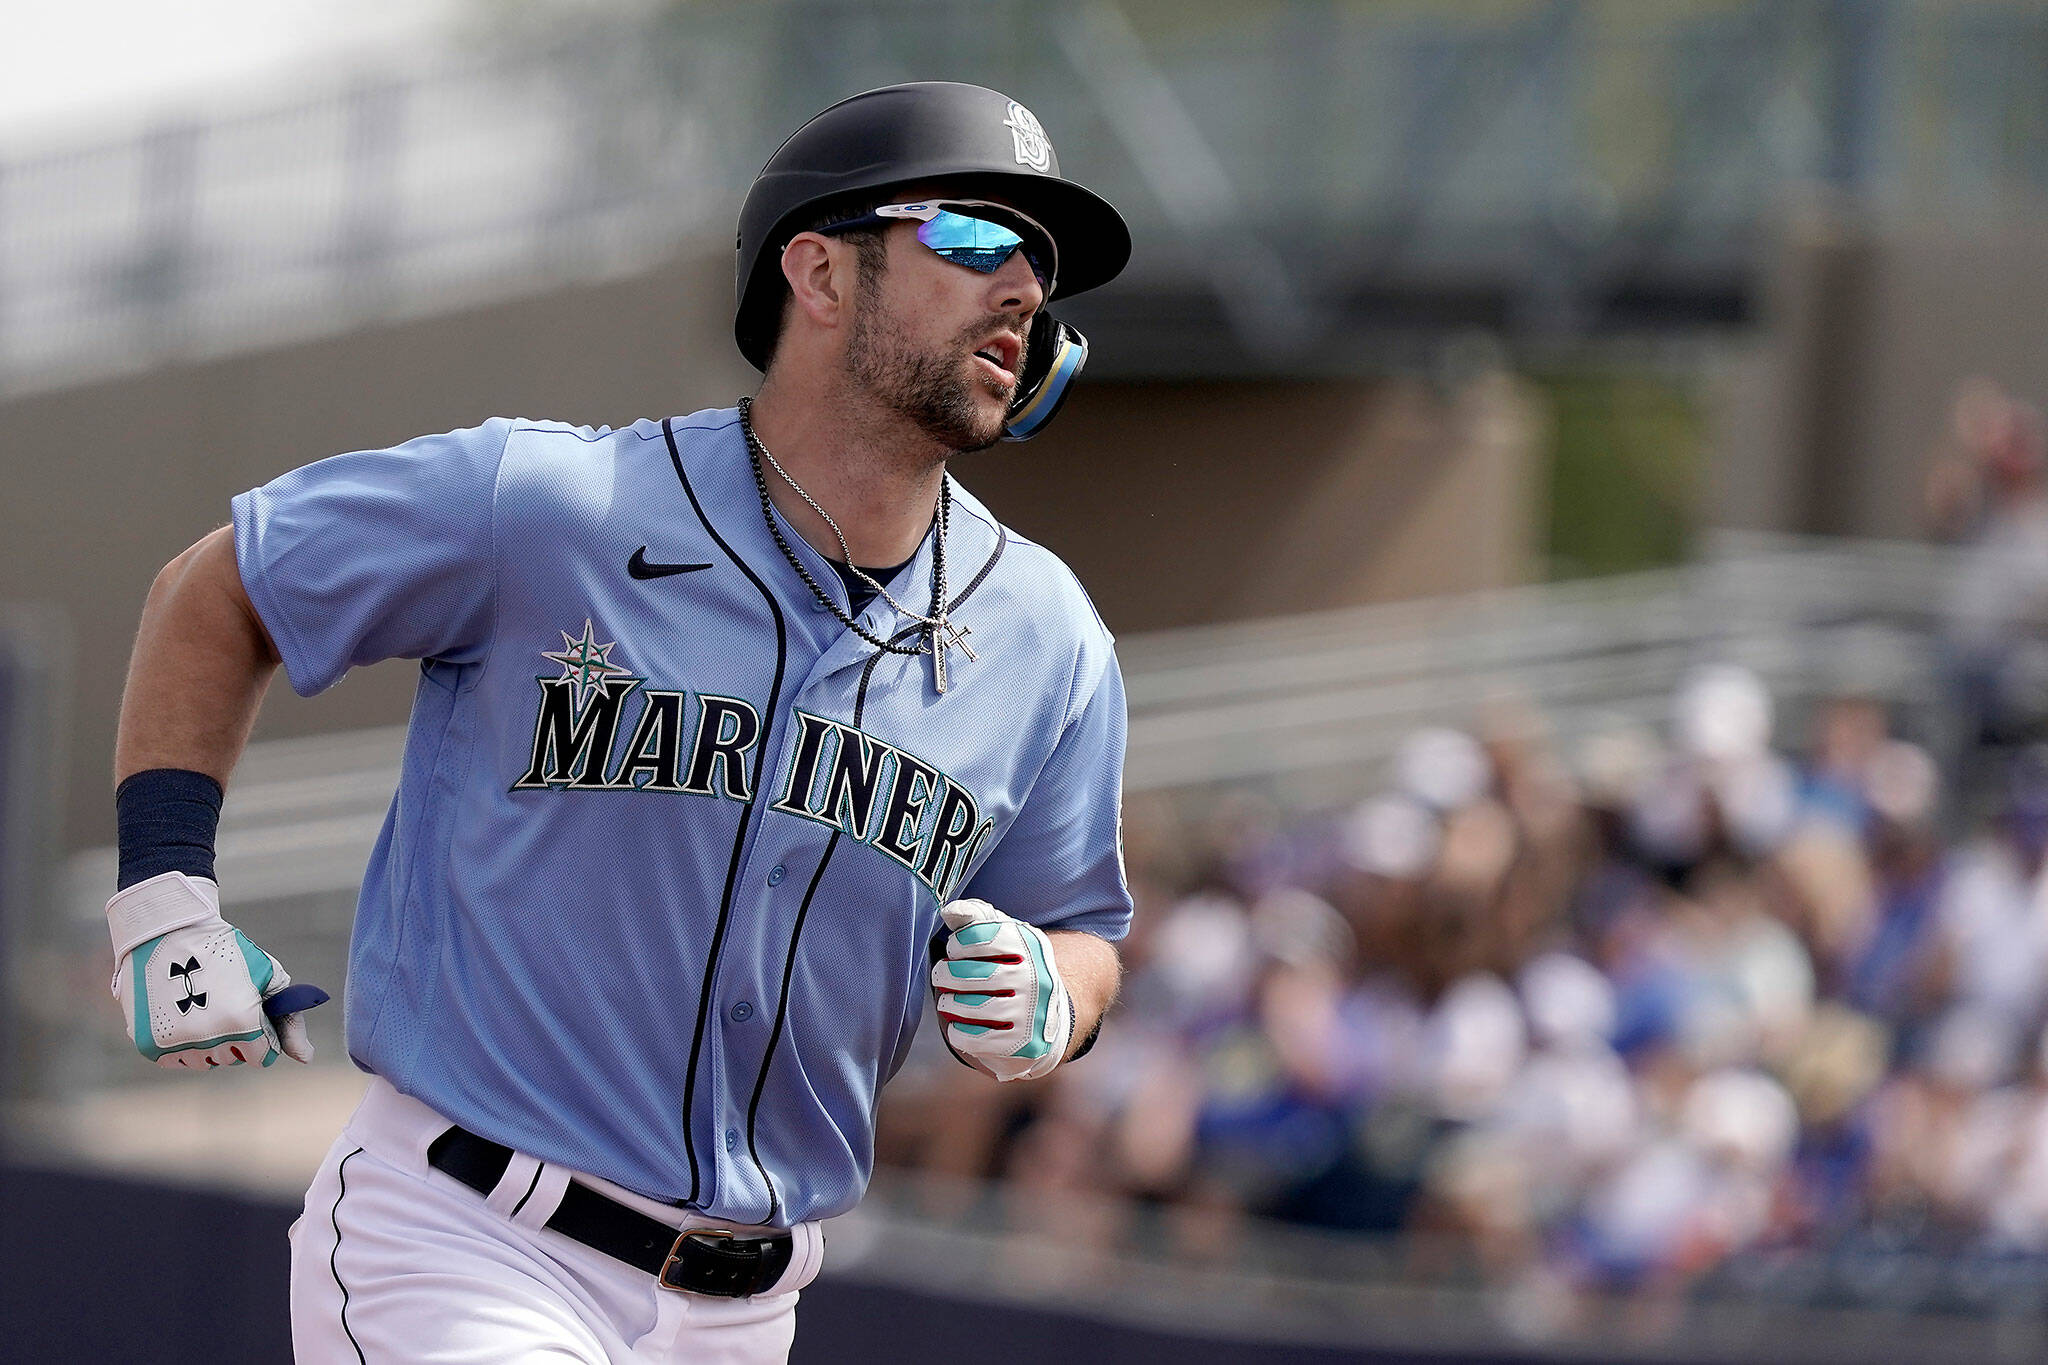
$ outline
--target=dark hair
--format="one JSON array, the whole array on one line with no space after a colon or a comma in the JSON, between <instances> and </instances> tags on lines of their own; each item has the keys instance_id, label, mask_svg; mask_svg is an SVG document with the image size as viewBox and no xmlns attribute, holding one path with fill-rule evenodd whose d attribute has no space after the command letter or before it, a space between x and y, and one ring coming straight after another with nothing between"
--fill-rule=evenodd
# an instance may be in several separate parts
<instances>
[{"instance_id":1,"label":"dark hair","mask_svg":"<svg viewBox=\"0 0 2048 1365\"><path fill-rule=\"evenodd\" d=\"M885 223L875 222L844 229L830 234L853 244L856 254L857 287L865 294L886 269ZM803 232L824 232L892 201L886 196L852 204L841 204L816 214L788 234L791 239ZM763 372L772 367L783 335L788 325L793 297L786 280L781 281L778 320L774 335L769 341Z\"/></svg>"}]
</instances>

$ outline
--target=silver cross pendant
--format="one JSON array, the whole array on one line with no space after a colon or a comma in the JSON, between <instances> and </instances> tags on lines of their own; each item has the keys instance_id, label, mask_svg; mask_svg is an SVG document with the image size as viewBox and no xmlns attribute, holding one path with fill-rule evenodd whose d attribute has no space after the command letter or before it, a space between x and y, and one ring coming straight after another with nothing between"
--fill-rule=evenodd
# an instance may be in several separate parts
<instances>
[{"instance_id":1,"label":"silver cross pendant","mask_svg":"<svg viewBox=\"0 0 2048 1365\"><path fill-rule=\"evenodd\" d=\"M965 637L972 633L971 628L954 624L947 618L941 616L935 624L932 635L935 689L941 695L947 691L947 674L946 655L950 648L957 647L972 661L978 662L978 656L966 642Z\"/></svg>"}]
</instances>

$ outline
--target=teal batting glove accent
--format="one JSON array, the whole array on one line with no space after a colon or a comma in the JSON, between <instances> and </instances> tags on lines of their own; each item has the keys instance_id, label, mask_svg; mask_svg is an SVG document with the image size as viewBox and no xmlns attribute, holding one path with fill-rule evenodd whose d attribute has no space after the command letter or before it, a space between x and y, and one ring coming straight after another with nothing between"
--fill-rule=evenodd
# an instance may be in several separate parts
<instances>
[{"instance_id":1,"label":"teal batting glove accent","mask_svg":"<svg viewBox=\"0 0 2048 1365\"><path fill-rule=\"evenodd\" d=\"M982 946L993 940L1003 927L1000 923L970 924L956 931L954 936L960 943L970 946Z\"/></svg>"},{"instance_id":2,"label":"teal batting glove accent","mask_svg":"<svg viewBox=\"0 0 2048 1365\"><path fill-rule=\"evenodd\" d=\"M252 1031L220 1035L167 1051L164 1056L175 1052L204 1051L226 1044L263 1040L268 1054L262 1064L268 1066L278 1053L269 1044L265 1034L260 1028Z\"/></svg>"},{"instance_id":3,"label":"teal batting glove accent","mask_svg":"<svg viewBox=\"0 0 2048 1365\"><path fill-rule=\"evenodd\" d=\"M1039 984L1030 1040L1014 1052L1013 1056L1029 1060L1041 1059L1051 1048L1047 1026L1056 976L1046 959L1044 938L1037 932L1024 932L1021 936L1029 951Z\"/></svg>"},{"instance_id":4,"label":"teal batting glove accent","mask_svg":"<svg viewBox=\"0 0 2048 1365\"><path fill-rule=\"evenodd\" d=\"M149 1022L150 1010L144 965L165 936L161 935L139 946L131 953L128 965L132 977L131 988L133 999L132 1030L133 1041L141 1055L154 1063L166 1055L165 1051L155 1046Z\"/></svg>"},{"instance_id":5,"label":"teal batting glove accent","mask_svg":"<svg viewBox=\"0 0 2048 1365\"><path fill-rule=\"evenodd\" d=\"M989 1033L993 1030L987 1025L968 1023L953 1023L948 1027L970 1035L977 1036Z\"/></svg>"},{"instance_id":6,"label":"teal batting glove accent","mask_svg":"<svg viewBox=\"0 0 2048 1365\"><path fill-rule=\"evenodd\" d=\"M950 965L953 975L963 979L984 980L996 974L1004 964L972 960L955 960Z\"/></svg>"},{"instance_id":7,"label":"teal batting glove accent","mask_svg":"<svg viewBox=\"0 0 2048 1365\"><path fill-rule=\"evenodd\" d=\"M989 1003L994 997L983 994L956 993L954 995L954 999L957 1004L970 1007L978 1007Z\"/></svg>"},{"instance_id":8,"label":"teal batting glove accent","mask_svg":"<svg viewBox=\"0 0 2048 1365\"><path fill-rule=\"evenodd\" d=\"M266 994L275 975L275 963L266 952L259 948L237 928L234 933L248 968L251 980L259 996Z\"/></svg>"}]
</instances>

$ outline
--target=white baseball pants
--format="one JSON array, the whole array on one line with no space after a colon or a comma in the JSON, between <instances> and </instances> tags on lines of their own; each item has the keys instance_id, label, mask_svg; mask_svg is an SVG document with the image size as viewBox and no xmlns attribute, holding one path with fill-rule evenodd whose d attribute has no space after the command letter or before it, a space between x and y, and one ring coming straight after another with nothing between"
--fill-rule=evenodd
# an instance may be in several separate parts
<instances>
[{"instance_id":1,"label":"white baseball pants","mask_svg":"<svg viewBox=\"0 0 2048 1365\"><path fill-rule=\"evenodd\" d=\"M374 1078L364 1100L320 1166L291 1234L291 1312L297 1365L610 1365L614 1362L688 1362L692 1365L783 1365L792 1342L797 1291L815 1277L822 1259L822 1234L816 1222L796 1226L791 1265L771 1293L739 1300L661 1289L652 1276L543 1227L573 1173L518 1153L488 1199L425 1163L427 1146L450 1125L431 1109ZM647 1199L586 1174L574 1179L679 1229L715 1221Z\"/></svg>"}]
</instances>

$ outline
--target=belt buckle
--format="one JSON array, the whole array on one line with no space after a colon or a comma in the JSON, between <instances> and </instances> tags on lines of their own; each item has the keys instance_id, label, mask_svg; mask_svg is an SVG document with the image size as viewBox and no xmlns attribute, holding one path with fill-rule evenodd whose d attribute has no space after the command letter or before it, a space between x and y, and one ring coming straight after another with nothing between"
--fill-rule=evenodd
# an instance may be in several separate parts
<instances>
[{"instance_id":1,"label":"belt buckle","mask_svg":"<svg viewBox=\"0 0 2048 1365\"><path fill-rule=\"evenodd\" d=\"M671 1274L681 1267L684 1248L694 1237L732 1242L736 1235L733 1230L722 1228L688 1228L680 1231L657 1277L658 1283L664 1288L681 1292L706 1293L727 1297L735 1296L717 1289L695 1286L679 1282Z\"/></svg>"}]
</instances>

